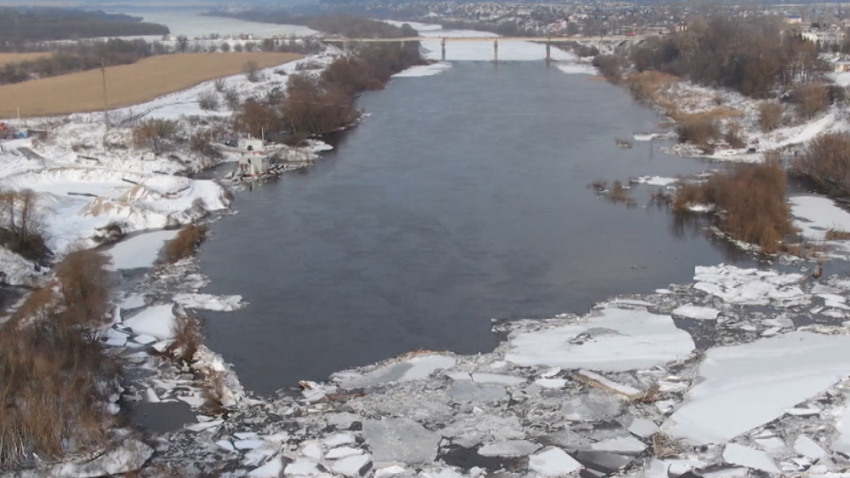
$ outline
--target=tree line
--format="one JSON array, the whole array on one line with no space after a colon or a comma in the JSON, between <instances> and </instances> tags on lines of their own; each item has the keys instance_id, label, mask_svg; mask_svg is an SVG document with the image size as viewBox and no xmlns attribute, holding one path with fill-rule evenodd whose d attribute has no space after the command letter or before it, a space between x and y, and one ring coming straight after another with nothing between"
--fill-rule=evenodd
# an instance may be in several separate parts
<instances>
[{"instance_id":1,"label":"tree line","mask_svg":"<svg viewBox=\"0 0 850 478\"><path fill-rule=\"evenodd\" d=\"M660 38L650 38L642 45L634 47L628 59L637 71L654 70L688 78L698 84L731 88L748 96L760 98L768 97L778 88L786 88L820 79L829 68L818 56L818 48L815 43L803 40L799 33L785 29L779 20L767 17L755 19L734 18L715 16L705 19L698 19L691 22L686 30ZM620 66L617 59L600 59L596 61L606 76L615 75Z\"/></svg>"},{"instance_id":2,"label":"tree line","mask_svg":"<svg viewBox=\"0 0 850 478\"><path fill-rule=\"evenodd\" d=\"M145 22L141 18L124 15L107 14L101 11L93 12L54 8L33 8L27 9L5 8L0 10L0 51L22 51L27 43L32 42L105 37L145 35L167 35L170 29L163 25Z\"/></svg>"}]
</instances>

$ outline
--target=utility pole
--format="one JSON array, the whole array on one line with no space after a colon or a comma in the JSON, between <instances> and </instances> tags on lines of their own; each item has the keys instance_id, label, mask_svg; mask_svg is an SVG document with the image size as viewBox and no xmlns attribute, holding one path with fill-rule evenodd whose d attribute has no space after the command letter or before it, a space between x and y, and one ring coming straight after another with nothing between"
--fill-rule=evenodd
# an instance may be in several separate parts
<instances>
[{"instance_id":1,"label":"utility pole","mask_svg":"<svg viewBox=\"0 0 850 478\"><path fill-rule=\"evenodd\" d=\"M107 89L106 76L105 63L102 58L101 70L102 74L103 88L104 112L104 120L107 134L109 130L108 110Z\"/></svg>"}]
</instances>

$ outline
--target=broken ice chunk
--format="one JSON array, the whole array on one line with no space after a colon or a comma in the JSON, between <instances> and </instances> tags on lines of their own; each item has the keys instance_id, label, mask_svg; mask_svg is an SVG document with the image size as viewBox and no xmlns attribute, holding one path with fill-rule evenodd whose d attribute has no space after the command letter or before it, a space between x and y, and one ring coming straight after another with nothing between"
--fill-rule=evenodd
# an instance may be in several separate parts
<instances>
[{"instance_id":1,"label":"broken ice chunk","mask_svg":"<svg viewBox=\"0 0 850 478\"><path fill-rule=\"evenodd\" d=\"M323 442L324 445L329 448L333 448L342 445L352 444L356 442L355 436L350 433L338 433L324 439Z\"/></svg>"},{"instance_id":2,"label":"broken ice chunk","mask_svg":"<svg viewBox=\"0 0 850 478\"><path fill-rule=\"evenodd\" d=\"M817 415L822 411L815 407L806 407L804 408L793 408L785 409L785 413L795 416L808 416Z\"/></svg>"},{"instance_id":3,"label":"broken ice chunk","mask_svg":"<svg viewBox=\"0 0 850 478\"><path fill-rule=\"evenodd\" d=\"M228 451L235 451L235 448L232 443L228 440L223 439L216 442L216 445Z\"/></svg>"},{"instance_id":4,"label":"broken ice chunk","mask_svg":"<svg viewBox=\"0 0 850 478\"><path fill-rule=\"evenodd\" d=\"M756 449L733 443L726 445L723 454L723 459L728 463L771 473L779 473L780 471L771 458L765 453Z\"/></svg>"},{"instance_id":5,"label":"broken ice chunk","mask_svg":"<svg viewBox=\"0 0 850 478\"><path fill-rule=\"evenodd\" d=\"M715 320L721 311L713 308L697 306L692 304L686 304L675 309L671 312L675 316L679 316L699 320Z\"/></svg>"},{"instance_id":6,"label":"broken ice chunk","mask_svg":"<svg viewBox=\"0 0 850 478\"><path fill-rule=\"evenodd\" d=\"M284 472L287 476L296 475L315 476L322 473L318 468L318 464L314 461L306 459L300 459L286 465Z\"/></svg>"},{"instance_id":7,"label":"broken ice chunk","mask_svg":"<svg viewBox=\"0 0 850 478\"><path fill-rule=\"evenodd\" d=\"M430 354L428 355L418 355L402 359L401 361L384 365L364 375L352 372L345 372L332 375L334 379L339 381L341 387L345 389L366 388L399 381L423 380L438 370L452 368L457 361L452 357L440 354Z\"/></svg>"},{"instance_id":8,"label":"broken ice chunk","mask_svg":"<svg viewBox=\"0 0 850 478\"><path fill-rule=\"evenodd\" d=\"M631 436L625 436L627 437L614 438L600 441L591 445L591 449L594 451L603 451L621 454L632 455L638 454L644 451L648 446L641 441Z\"/></svg>"},{"instance_id":9,"label":"broken ice chunk","mask_svg":"<svg viewBox=\"0 0 850 478\"><path fill-rule=\"evenodd\" d=\"M628 429L629 432L633 434L642 438L647 438L653 435L658 432L658 426L653 422L649 420L640 418L635 418L632 422Z\"/></svg>"},{"instance_id":10,"label":"broken ice chunk","mask_svg":"<svg viewBox=\"0 0 850 478\"><path fill-rule=\"evenodd\" d=\"M365 455L357 455L344 458L336 461L331 465L331 469L334 473L346 476L357 476L360 474L360 470L371 461L371 456L363 454Z\"/></svg>"},{"instance_id":11,"label":"broken ice chunk","mask_svg":"<svg viewBox=\"0 0 850 478\"><path fill-rule=\"evenodd\" d=\"M575 369L582 368L599 371L624 371L650 367L686 357L694 348L694 342L688 333L677 328L670 316L653 314L645 311L607 308L592 313L581 322L516 334L508 340L509 350L505 357L507 361L523 366L543 365Z\"/></svg>"},{"instance_id":12,"label":"broken ice chunk","mask_svg":"<svg viewBox=\"0 0 850 478\"><path fill-rule=\"evenodd\" d=\"M343 446L343 447L336 448L332 449L325 455L327 459L336 459L343 458L355 455L362 454L363 452L361 449Z\"/></svg>"},{"instance_id":13,"label":"broken ice chunk","mask_svg":"<svg viewBox=\"0 0 850 478\"><path fill-rule=\"evenodd\" d=\"M472 381L478 383L488 383L508 385L516 385L527 382L525 378L502 374L480 373L454 372L450 372L445 375L456 381Z\"/></svg>"},{"instance_id":14,"label":"broken ice chunk","mask_svg":"<svg viewBox=\"0 0 850 478\"><path fill-rule=\"evenodd\" d=\"M826 455L826 451L810 438L804 435L800 435L794 443L794 450L798 453L813 460L818 460Z\"/></svg>"},{"instance_id":15,"label":"broken ice chunk","mask_svg":"<svg viewBox=\"0 0 850 478\"><path fill-rule=\"evenodd\" d=\"M405 418L370 420L363 421L363 433L373 453L373 460L378 463L398 462L411 464L432 462L436 457L438 445L441 438L439 434L429 431L416 422Z\"/></svg>"},{"instance_id":16,"label":"broken ice chunk","mask_svg":"<svg viewBox=\"0 0 850 478\"><path fill-rule=\"evenodd\" d=\"M172 312L173 305L169 304L167 305L158 305L149 307L143 310L131 318L124 321L125 325L133 330L133 333L149 335L164 340L173 338L174 328L176 324L176 319Z\"/></svg>"},{"instance_id":17,"label":"broken ice chunk","mask_svg":"<svg viewBox=\"0 0 850 478\"><path fill-rule=\"evenodd\" d=\"M697 289L716 296L731 304L752 305L767 305L772 303L776 305L785 307L808 304L811 300L810 296L802 291L799 286L800 281L805 277L801 274L783 274L773 271L754 269L744 269L722 264L718 266L705 267L701 266L695 266L695 278L697 282L693 287Z\"/></svg>"},{"instance_id":18,"label":"broken ice chunk","mask_svg":"<svg viewBox=\"0 0 850 478\"><path fill-rule=\"evenodd\" d=\"M530 454L540 448L540 445L524 440L510 440L502 442L489 444L485 445L478 450L478 454L490 457L494 456L515 457L525 456Z\"/></svg>"},{"instance_id":19,"label":"broken ice chunk","mask_svg":"<svg viewBox=\"0 0 850 478\"><path fill-rule=\"evenodd\" d=\"M374 474L374 478L383 478L400 474L405 472L405 468L401 466L397 465L393 465L377 469Z\"/></svg>"},{"instance_id":20,"label":"broken ice chunk","mask_svg":"<svg viewBox=\"0 0 850 478\"><path fill-rule=\"evenodd\" d=\"M529 457L529 469L543 476L561 476L576 472L584 468L581 464L565 452L559 448L553 447L549 447Z\"/></svg>"},{"instance_id":21,"label":"broken ice chunk","mask_svg":"<svg viewBox=\"0 0 850 478\"><path fill-rule=\"evenodd\" d=\"M564 388L568 380L564 379L542 378L537 380L533 383L543 388L556 389Z\"/></svg>"},{"instance_id":22,"label":"broken ice chunk","mask_svg":"<svg viewBox=\"0 0 850 478\"><path fill-rule=\"evenodd\" d=\"M311 458L318 461L322 459L323 455L321 447L317 442L313 441L303 442L301 452L305 457Z\"/></svg>"},{"instance_id":23,"label":"broken ice chunk","mask_svg":"<svg viewBox=\"0 0 850 478\"><path fill-rule=\"evenodd\" d=\"M780 417L787 408L804 401L828 388L843 378L850 367L850 336L834 336L795 331L781 336L758 340L752 343L709 349L698 373L702 379L690 390L685 401L661 428L673 438L683 438L698 444L726 442L743 433Z\"/></svg>"},{"instance_id":24,"label":"broken ice chunk","mask_svg":"<svg viewBox=\"0 0 850 478\"><path fill-rule=\"evenodd\" d=\"M244 440L238 440L234 442L234 448L241 450L248 450L255 449L262 446L266 444L265 440L254 439L246 439Z\"/></svg>"},{"instance_id":25,"label":"broken ice chunk","mask_svg":"<svg viewBox=\"0 0 850 478\"><path fill-rule=\"evenodd\" d=\"M596 387L600 389L618 394L630 400L637 399L643 395L642 391L628 385L620 384L608 379L601 375L585 370L580 370L574 374L574 377L582 382Z\"/></svg>"},{"instance_id":26,"label":"broken ice chunk","mask_svg":"<svg viewBox=\"0 0 850 478\"><path fill-rule=\"evenodd\" d=\"M770 451L775 451L779 450L784 449L786 445L784 441L777 437L768 437L766 438L759 438L753 440L760 448Z\"/></svg>"},{"instance_id":27,"label":"broken ice chunk","mask_svg":"<svg viewBox=\"0 0 850 478\"><path fill-rule=\"evenodd\" d=\"M253 470L247 474L249 478L278 478L283 470L283 464L280 458L273 458L262 466Z\"/></svg>"}]
</instances>

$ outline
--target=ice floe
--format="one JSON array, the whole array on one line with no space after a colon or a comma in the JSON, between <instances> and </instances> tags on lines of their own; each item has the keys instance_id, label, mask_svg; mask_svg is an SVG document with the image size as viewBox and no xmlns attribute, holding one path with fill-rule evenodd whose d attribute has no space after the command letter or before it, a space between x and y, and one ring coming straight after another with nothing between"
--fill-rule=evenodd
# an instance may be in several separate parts
<instances>
[{"instance_id":1,"label":"ice floe","mask_svg":"<svg viewBox=\"0 0 850 478\"><path fill-rule=\"evenodd\" d=\"M576 323L515 334L509 338L509 349L505 357L508 362L523 366L541 365L568 368L584 368L597 371L623 371L651 367L687 357L694 348L694 342L688 333L677 328L670 316L654 314L645 311L607 308L592 313Z\"/></svg>"},{"instance_id":2,"label":"ice floe","mask_svg":"<svg viewBox=\"0 0 850 478\"><path fill-rule=\"evenodd\" d=\"M118 243L103 252L110 260L109 268L113 270L121 270L153 267L165 243L175 238L179 231L175 230L164 230L139 234Z\"/></svg>"},{"instance_id":3,"label":"ice floe","mask_svg":"<svg viewBox=\"0 0 850 478\"><path fill-rule=\"evenodd\" d=\"M772 459L765 452L741 445L732 443L726 446L723 453L723 459L728 463L771 473L779 473L780 471Z\"/></svg>"},{"instance_id":4,"label":"ice floe","mask_svg":"<svg viewBox=\"0 0 850 478\"><path fill-rule=\"evenodd\" d=\"M529 469L543 476L564 476L578 471L584 468L582 465L568 454L559 448L554 447L550 447L539 452L531 456L529 460Z\"/></svg>"},{"instance_id":5,"label":"ice floe","mask_svg":"<svg viewBox=\"0 0 850 478\"><path fill-rule=\"evenodd\" d=\"M395 74L392 78L401 78L420 77L437 75L451 68L451 64L447 62L438 62L426 65L417 65Z\"/></svg>"},{"instance_id":6,"label":"ice floe","mask_svg":"<svg viewBox=\"0 0 850 478\"><path fill-rule=\"evenodd\" d=\"M451 368L456 363L456 359L447 355L435 354L426 354L413 356L380 367L364 375L348 372L335 374L331 377L340 383L341 387L346 389L365 388L399 381L420 380L428 377L437 370Z\"/></svg>"},{"instance_id":7,"label":"ice floe","mask_svg":"<svg viewBox=\"0 0 850 478\"><path fill-rule=\"evenodd\" d=\"M695 271L695 281L694 288L718 297L731 304L748 305L766 305L770 304L785 307L806 304L810 302L810 296L802 291L799 285L805 276L801 274L784 274L772 270L744 269L733 266L722 264L718 266L696 266Z\"/></svg>"},{"instance_id":8,"label":"ice floe","mask_svg":"<svg viewBox=\"0 0 850 478\"><path fill-rule=\"evenodd\" d=\"M662 428L665 433L697 444L710 443L724 443L745 432L784 415L785 410L825 390L842 379L850 368L850 336L834 336L803 332L792 332L784 335L763 339L751 343L710 349L699 369L700 380L689 392L683 405L671 415Z\"/></svg>"},{"instance_id":9,"label":"ice floe","mask_svg":"<svg viewBox=\"0 0 850 478\"><path fill-rule=\"evenodd\" d=\"M198 309L227 312L237 310L245 306L245 304L241 295L218 296L214 295L193 293L182 293L173 295L173 300L178 304L191 309Z\"/></svg>"},{"instance_id":10,"label":"ice floe","mask_svg":"<svg viewBox=\"0 0 850 478\"><path fill-rule=\"evenodd\" d=\"M134 333L148 335L163 340L172 339L174 332L174 328L176 324L176 318L172 312L173 305L155 305L141 311L131 318L124 321L124 325L132 329Z\"/></svg>"},{"instance_id":11,"label":"ice floe","mask_svg":"<svg viewBox=\"0 0 850 478\"><path fill-rule=\"evenodd\" d=\"M696 306L692 304L687 304L678 307L672 311L672 315L701 320L715 320L721 311L708 307Z\"/></svg>"}]
</instances>

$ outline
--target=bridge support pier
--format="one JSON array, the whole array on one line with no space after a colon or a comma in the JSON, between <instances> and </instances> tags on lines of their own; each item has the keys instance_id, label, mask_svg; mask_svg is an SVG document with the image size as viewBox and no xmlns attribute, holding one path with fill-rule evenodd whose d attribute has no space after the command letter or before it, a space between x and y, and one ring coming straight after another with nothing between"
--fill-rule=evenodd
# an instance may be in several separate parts
<instances>
[{"instance_id":1,"label":"bridge support pier","mask_svg":"<svg viewBox=\"0 0 850 478\"><path fill-rule=\"evenodd\" d=\"M498 62L498 40L494 40L494 62Z\"/></svg>"},{"instance_id":2,"label":"bridge support pier","mask_svg":"<svg viewBox=\"0 0 850 478\"><path fill-rule=\"evenodd\" d=\"M551 39L547 39L546 48L546 66L550 65L551 61Z\"/></svg>"},{"instance_id":3,"label":"bridge support pier","mask_svg":"<svg viewBox=\"0 0 850 478\"><path fill-rule=\"evenodd\" d=\"M445 38L441 38L441 61L445 62L446 60L446 42Z\"/></svg>"}]
</instances>

